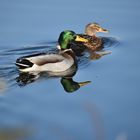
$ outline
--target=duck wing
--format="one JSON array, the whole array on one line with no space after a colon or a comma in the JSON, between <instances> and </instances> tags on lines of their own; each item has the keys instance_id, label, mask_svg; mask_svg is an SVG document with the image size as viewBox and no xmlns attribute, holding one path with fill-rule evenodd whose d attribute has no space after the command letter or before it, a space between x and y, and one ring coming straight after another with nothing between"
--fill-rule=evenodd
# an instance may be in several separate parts
<instances>
[{"instance_id":1,"label":"duck wing","mask_svg":"<svg viewBox=\"0 0 140 140\"><path fill-rule=\"evenodd\" d=\"M36 56L28 57L26 59L35 64L40 66L43 65L47 64L48 63L55 63L60 62L64 60L64 57L58 54L43 54L45 55L40 55Z\"/></svg>"},{"instance_id":2,"label":"duck wing","mask_svg":"<svg viewBox=\"0 0 140 140\"><path fill-rule=\"evenodd\" d=\"M62 55L56 54L49 54L42 53L38 54L35 54L22 57L17 59L16 64L18 67L23 68L27 68L31 67L35 64L39 66L40 66L50 63L55 63L60 62L64 60L64 57Z\"/></svg>"}]
</instances>

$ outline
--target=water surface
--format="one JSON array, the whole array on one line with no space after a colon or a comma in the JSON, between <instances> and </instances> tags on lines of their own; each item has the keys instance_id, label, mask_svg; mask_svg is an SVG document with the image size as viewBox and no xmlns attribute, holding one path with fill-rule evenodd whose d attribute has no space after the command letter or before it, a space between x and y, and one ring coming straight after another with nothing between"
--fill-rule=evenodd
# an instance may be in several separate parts
<instances>
[{"instance_id":1,"label":"water surface","mask_svg":"<svg viewBox=\"0 0 140 140\"><path fill-rule=\"evenodd\" d=\"M140 68L139 63L140 59L139 52L140 35L139 28L140 22L139 18L140 14L140 2L133 0L120 1L122 0L114 1L108 0L103 2L103 1L90 0L84 1L64 1L46 0L37 1L29 0L19 1L15 0L11 1L6 0L4 1L0 0L0 53L0 90L2 91L0 97L0 140L3 135L8 135L12 133L19 139L24 137L21 132L22 130L26 140L43 140L47 139L54 140L64 139L81 140L89 139L100 140L140 140L140 131L140 113L139 109L140 103L140 97L139 93L140 89L139 85L140 81ZM114 37L120 45L113 44L105 49L113 52L95 61L90 61L85 58L81 62L78 70L72 79L77 82L86 81L91 81L91 83L71 93L67 93L64 89L61 83L61 78L48 78L40 79L25 86L19 86L16 81L19 74L14 63L18 57L32 53L35 53L49 50L54 48L60 32L66 29L71 29L78 33L82 33L86 24L93 21L98 22L105 28L110 30L110 34L98 34L107 38Z\"/></svg>"}]
</instances>

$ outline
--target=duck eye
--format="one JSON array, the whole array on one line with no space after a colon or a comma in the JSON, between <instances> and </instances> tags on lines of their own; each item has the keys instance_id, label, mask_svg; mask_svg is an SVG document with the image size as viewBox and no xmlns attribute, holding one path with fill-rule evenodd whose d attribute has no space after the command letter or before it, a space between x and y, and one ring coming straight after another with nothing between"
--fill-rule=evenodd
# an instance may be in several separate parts
<instances>
[{"instance_id":1,"label":"duck eye","mask_svg":"<svg viewBox=\"0 0 140 140\"><path fill-rule=\"evenodd\" d=\"M96 27L96 31L99 31L101 29L98 27Z\"/></svg>"}]
</instances>

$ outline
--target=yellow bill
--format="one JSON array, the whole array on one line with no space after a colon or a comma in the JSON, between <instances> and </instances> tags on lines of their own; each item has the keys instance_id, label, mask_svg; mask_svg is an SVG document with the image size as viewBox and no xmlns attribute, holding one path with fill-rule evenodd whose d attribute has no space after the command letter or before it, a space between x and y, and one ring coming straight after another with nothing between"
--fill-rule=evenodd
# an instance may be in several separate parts
<instances>
[{"instance_id":1,"label":"yellow bill","mask_svg":"<svg viewBox=\"0 0 140 140\"><path fill-rule=\"evenodd\" d=\"M83 86L87 85L88 84L92 82L90 81L86 81L84 82L80 82L78 83L80 87Z\"/></svg>"},{"instance_id":2,"label":"yellow bill","mask_svg":"<svg viewBox=\"0 0 140 140\"><path fill-rule=\"evenodd\" d=\"M88 40L84 38L77 35L75 41L84 42L88 42Z\"/></svg>"}]
</instances>

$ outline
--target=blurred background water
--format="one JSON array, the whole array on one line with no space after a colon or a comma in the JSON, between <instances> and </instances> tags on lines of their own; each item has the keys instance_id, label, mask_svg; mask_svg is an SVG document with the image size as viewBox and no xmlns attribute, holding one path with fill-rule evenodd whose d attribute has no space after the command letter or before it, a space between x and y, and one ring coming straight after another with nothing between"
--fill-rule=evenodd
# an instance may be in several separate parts
<instances>
[{"instance_id":1,"label":"blurred background water","mask_svg":"<svg viewBox=\"0 0 140 140\"><path fill-rule=\"evenodd\" d=\"M136 0L120 0L114 1L108 0L104 1L94 0L88 0L84 1L76 0L67 1L61 0L60 1L54 0L26 0L22 1L14 0L0 0L0 85L0 140L10 139L43 140L86 140L140 140L140 131L140 113L139 109L140 103L140 85L139 87L140 79L140 64L139 66L140 57L139 53L140 49L139 45L140 41L140 31L139 27L140 23L140 2ZM60 78L45 79L35 82L23 87L18 86L15 79L18 75L14 62L20 56L50 49L49 45L55 48L55 43L61 31L66 29L70 29L78 33L82 33L86 24L90 22L97 22L110 31L110 34L99 34L100 36L113 37L119 42L119 45L108 48L112 53L101 58L101 59L94 61L90 61L86 67L80 68L74 77L73 77L75 81L92 81L91 83L70 94L65 91L60 83Z\"/></svg>"}]
</instances>

